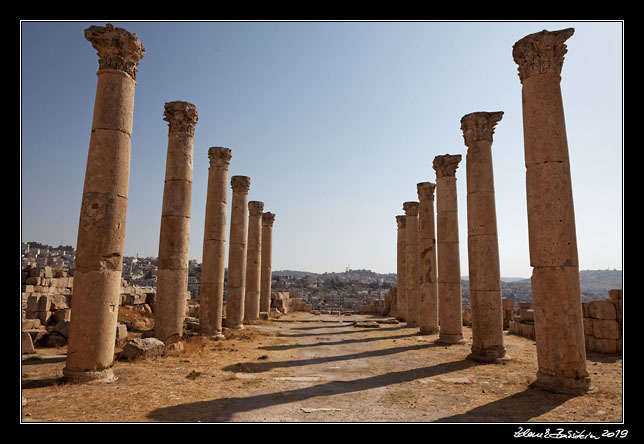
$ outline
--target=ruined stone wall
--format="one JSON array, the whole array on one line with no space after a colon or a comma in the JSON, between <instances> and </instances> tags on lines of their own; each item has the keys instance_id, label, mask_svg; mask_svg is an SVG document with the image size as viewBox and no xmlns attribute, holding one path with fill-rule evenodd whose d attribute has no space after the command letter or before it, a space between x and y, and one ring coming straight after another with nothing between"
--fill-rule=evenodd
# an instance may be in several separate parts
<instances>
[{"instance_id":1,"label":"ruined stone wall","mask_svg":"<svg viewBox=\"0 0 644 444\"><path fill-rule=\"evenodd\" d=\"M602 300L582 303L584 331L586 350L592 352L615 354L622 354L622 290L609 290L609 298Z\"/></svg>"}]
</instances>

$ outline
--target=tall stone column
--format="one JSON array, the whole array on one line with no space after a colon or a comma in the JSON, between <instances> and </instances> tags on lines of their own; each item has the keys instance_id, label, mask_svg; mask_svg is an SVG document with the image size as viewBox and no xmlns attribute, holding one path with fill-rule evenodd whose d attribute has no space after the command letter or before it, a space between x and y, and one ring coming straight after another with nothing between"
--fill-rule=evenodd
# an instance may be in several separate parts
<instances>
[{"instance_id":1,"label":"tall stone column","mask_svg":"<svg viewBox=\"0 0 644 444\"><path fill-rule=\"evenodd\" d=\"M188 278L189 243L190 233L193 162L194 132L198 117L197 107L187 102L177 101L165 103L164 119L169 123L168 145L160 233L158 262L157 289L155 303L155 323L154 334L157 339L169 343L179 341L183 334L183 324L185 316Z\"/></svg>"},{"instance_id":2,"label":"tall stone column","mask_svg":"<svg viewBox=\"0 0 644 444\"><path fill-rule=\"evenodd\" d=\"M93 119L79 223L76 254L71 323L69 332L67 359L63 374L71 383L114 378L112 370L118 313L129 182L130 151L137 66L145 51L137 36L125 30L109 24L104 27L92 26L85 30L85 37L99 53L99 67Z\"/></svg>"},{"instance_id":3,"label":"tall stone column","mask_svg":"<svg viewBox=\"0 0 644 444\"><path fill-rule=\"evenodd\" d=\"M436 242L434 215L434 196L435 184L430 182L422 182L417 184L417 191L420 203L419 208L418 228L419 274L420 316L420 334L431 334L439 332L438 301Z\"/></svg>"},{"instance_id":4,"label":"tall stone column","mask_svg":"<svg viewBox=\"0 0 644 444\"><path fill-rule=\"evenodd\" d=\"M406 316L407 314L406 323L407 327L419 327L420 321L419 259L418 246L418 238L419 206L419 202L405 202L402 207L405 212L406 223L405 234L406 243L405 241L406 297Z\"/></svg>"},{"instance_id":5,"label":"tall stone column","mask_svg":"<svg viewBox=\"0 0 644 444\"><path fill-rule=\"evenodd\" d=\"M476 112L464 116L461 120L461 126L468 149L466 159L468 246L470 297L472 313L472 352L468 357L474 360L490 362L509 359L503 341L503 314L501 296L500 269L497 230L492 154L491 150L494 127L503 116L503 112Z\"/></svg>"},{"instance_id":6,"label":"tall stone column","mask_svg":"<svg viewBox=\"0 0 644 444\"><path fill-rule=\"evenodd\" d=\"M231 157L231 149L223 147L211 147L208 151L209 163L204 232L200 300L200 334L206 336L213 336L217 338L223 338L222 329L223 301L225 270L228 172Z\"/></svg>"},{"instance_id":7,"label":"tall stone column","mask_svg":"<svg viewBox=\"0 0 644 444\"><path fill-rule=\"evenodd\" d=\"M461 160L462 155L441 155L434 158L433 167L436 172L436 226L437 248L438 278L439 314L440 331L438 342L444 344L464 343L462 332L462 296L460 262L458 215L457 196L457 187L455 173Z\"/></svg>"},{"instance_id":8,"label":"tall stone column","mask_svg":"<svg viewBox=\"0 0 644 444\"><path fill-rule=\"evenodd\" d=\"M270 212L263 212L262 217L261 254L261 266L260 289L260 312L270 313L272 268L272 233L275 216L275 214Z\"/></svg>"},{"instance_id":9,"label":"tall stone column","mask_svg":"<svg viewBox=\"0 0 644 444\"><path fill-rule=\"evenodd\" d=\"M586 368L586 355L584 337L575 221L569 157L560 82L566 46L565 42L574 32L573 28L550 32L545 30L522 38L513 47L513 57L518 66L519 77L522 84L522 96L530 263L533 268L532 290L538 369L535 385L549 390L568 392L585 392L590 390L590 378Z\"/></svg>"},{"instance_id":10,"label":"tall stone column","mask_svg":"<svg viewBox=\"0 0 644 444\"><path fill-rule=\"evenodd\" d=\"M406 215L396 215L397 229L397 302L396 300L397 319L405 322L407 318L406 279Z\"/></svg>"},{"instance_id":11,"label":"tall stone column","mask_svg":"<svg viewBox=\"0 0 644 444\"><path fill-rule=\"evenodd\" d=\"M246 176L233 176L231 179L232 195L230 236L226 309L226 327L234 329L243 329L246 272L248 219L248 192L250 185L250 178Z\"/></svg>"},{"instance_id":12,"label":"tall stone column","mask_svg":"<svg viewBox=\"0 0 644 444\"><path fill-rule=\"evenodd\" d=\"M255 320L259 319L260 305L261 272L262 222L262 214L264 203L257 201L249 201L248 206L249 212L247 250L246 275L245 305L244 316L244 320Z\"/></svg>"}]
</instances>

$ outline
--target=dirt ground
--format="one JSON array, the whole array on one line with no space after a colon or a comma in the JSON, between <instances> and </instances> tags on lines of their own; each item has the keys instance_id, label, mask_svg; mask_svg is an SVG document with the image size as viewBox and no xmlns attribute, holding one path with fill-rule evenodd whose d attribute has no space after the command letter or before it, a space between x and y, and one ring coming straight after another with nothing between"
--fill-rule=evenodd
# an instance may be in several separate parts
<instances>
[{"instance_id":1,"label":"dirt ground","mask_svg":"<svg viewBox=\"0 0 644 444\"><path fill-rule=\"evenodd\" d=\"M622 357L588 353L587 368L598 393L576 396L549 393L532 386L537 369L535 340L504 333L504 339L510 361L502 364L481 364L466 359L471 347L471 329L464 327L465 345L444 346L435 343L438 335L418 335L418 328L408 328L403 324L379 324L380 328L357 328L352 321L384 318L368 315L334 316L296 312L268 321L246 326L243 330L226 331L227 339L217 341L196 336L186 340L184 351L171 355L129 362L116 359L113 369L117 379L108 383L70 384L62 379L66 348L38 348L39 359L22 361L22 395L21 422L168 422L172 423L195 422L302 422L306 423L347 422L401 423L406 422L493 423L622 423Z\"/></svg>"}]
</instances>

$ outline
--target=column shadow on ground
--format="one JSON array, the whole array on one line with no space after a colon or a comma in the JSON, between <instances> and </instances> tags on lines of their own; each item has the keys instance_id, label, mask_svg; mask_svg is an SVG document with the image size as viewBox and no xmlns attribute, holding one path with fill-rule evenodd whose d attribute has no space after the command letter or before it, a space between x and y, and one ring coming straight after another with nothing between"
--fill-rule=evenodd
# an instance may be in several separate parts
<instances>
[{"instance_id":1,"label":"column shadow on ground","mask_svg":"<svg viewBox=\"0 0 644 444\"><path fill-rule=\"evenodd\" d=\"M378 336L356 339L346 339L337 341L329 342L305 343L301 343L285 345L263 346L257 348L267 350L285 350L299 348L303 348L330 345L340 345L360 343L382 340L409 338L409 337L418 336L418 332L393 336ZM285 335L285 337L290 337L297 336L299 335ZM316 336L321 336L321 334L317 334Z\"/></svg>"},{"instance_id":2,"label":"column shadow on ground","mask_svg":"<svg viewBox=\"0 0 644 444\"><path fill-rule=\"evenodd\" d=\"M469 360L460 360L426 367L388 373L359 379L344 381L332 381L308 387L244 397L230 397L184 404L156 409L150 412L146 416L151 419L163 422L229 422L236 414L278 405L300 401L319 396L330 396L356 392L392 385L458 371L477 365L483 365Z\"/></svg>"},{"instance_id":3,"label":"column shadow on ground","mask_svg":"<svg viewBox=\"0 0 644 444\"><path fill-rule=\"evenodd\" d=\"M328 356L286 361L279 361L273 362L269 361L257 362L253 361L237 363L221 368L226 371L252 373L259 373L268 371L273 369L326 363L372 357L383 356L435 347L442 347L443 345L432 343L426 343L416 345L396 347L335 356Z\"/></svg>"},{"instance_id":4,"label":"column shadow on ground","mask_svg":"<svg viewBox=\"0 0 644 444\"><path fill-rule=\"evenodd\" d=\"M526 422L560 406L570 399L579 395L567 394L558 394L547 392L535 387L531 386L523 391L472 409L466 413L443 417L433 422L448 423L484 423L497 422L501 423L512 422Z\"/></svg>"}]
</instances>

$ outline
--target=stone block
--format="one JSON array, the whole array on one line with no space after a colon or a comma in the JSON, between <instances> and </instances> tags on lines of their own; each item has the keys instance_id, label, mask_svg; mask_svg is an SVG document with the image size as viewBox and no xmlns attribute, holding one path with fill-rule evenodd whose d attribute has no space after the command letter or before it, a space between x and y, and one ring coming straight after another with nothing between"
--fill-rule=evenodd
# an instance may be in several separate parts
<instances>
[{"instance_id":1,"label":"stone block","mask_svg":"<svg viewBox=\"0 0 644 444\"><path fill-rule=\"evenodd\" d=\"M620 339L621 336L618 322L616 320L604 319L593 319L593 336L598 339Z\"/></svg>"},{"instance_id":2,"label":"stone block","mask_svg":"<svg viewBox=\"0 0 644 444\"><path fill-rule=\"evenodd\" d=\"M69 329L70 321L65 320L61 320L63 321L58 322L53 328L54 331L59 333L66 338L68 337L69 333Z\"/></svg>"},{"instance_id":3,"label":"stone block","mask_svg":"<svg viewBox=\"0 0 644 444\"><path fill-rule=\"evenodd\" d=\"M609 302L605 301L593 301L588 303L588 308L590 317L597 319L617 319L615 305Z\"/></svg>"},{"instance_id":4,"label":"stone block","mask_svg":"<svg viewBox=\"0 0 644 444\"><path fill-rule=\"evenodd\" d=\"M514 300L510 298L502 298L502 303L504 311L505 310L510 310L510 311L514 309Z\"/></svg>"},{"instance_id":5,"label":"stone block","mask_svg":"<svg viewBox=\"0 0 644 444\"><path fill-rule=\"evenodd\" d=\"M60 294L53 294L49 296L50 306L50 310L63 310L69 308L68 299L69 299L66 295Z\"/></svg>"},{"instance_id":6,"label":"stone block","mask_svg":"<svg viewBox=\"0 0 644 444\"><path fill-rule=\"evenodd\" d=\"M26 329L22 332L26 332L31 335L32 340L33 344L37 344L47 333L46 329L41 327L41 328Z\"/></svg>"},{"instance_id":7,"label":"stone block","mask_svg":"<svg viewBox=\"0 0 644 444\"><path fill-rule=\"evenodd\" d=\"M606 299L606 301L614 305L617 319L620 320L622 319L623 309L622 303L622 299Z\"/></svg>"},{"instance_id":8,"label":"stone block","mask_svg":"<svg viewBox=\"0 0 644 444\"><path fill-rule=\"evenodd\" d=\"M36 329L41 327L40 319L36 318L33 318L29 319L23 319L22 322L22 330Z\"/></svg>"},{"instance_id":9,"label":"stone block","mask_svg":"<svg viewBox=\"0 0 644 444\"><path fill-rule=\"evenodd\" d=\"M126 360L130 360L150 358L160 356L163 352L165 345L161 340L154 338L137 338L128 342L123 348L121 357Z\"/></svg>"},{"instance_id":10,"label":"stone block","mask_svg":"<svg viewBox=\"0 0 644 444\"><path fill-rule=\"evenodd\" d=\"M52 312L51 318L52 322L57 323L64 320L65 321L70 321L71 317L71 309L67 308L68 309L57 310Z\"/></svg>"},{"instance_id":11,"label":"stone block","mask_svg":"<svg viewBox=\"0 0 644 444\"><path fill-rule=\"evenodd\" d=\"M584 317L583 320L584 335L594 335L593 324L593 319L588 317Z\"/></svg>"},{"instance_id":12,"label":"stone block","mask_svg":"<svg viewBox=\"0 0 644 444\"><path fill-rule=\"evenodd\" d=\"M137 305L146 303L146 295L144 294L127 294L125 300L126 305Z\"/></svg>"},{"instance_id":13,"label":"stone block","mask_svg":"<svg viewBox=\"0 0 644 444\"><path fill-rule=\"evenodd\" d=\"M22 354L31 354L35 353L35 348L33 342L32 337L30 333L26 331L22 331L22 339L21 344Z\"/></svg>"},{"instance_id":14,"label":"stone block","mask_svg":"<svg viewBox=\"0 0 644 444\"><path fill-rule=\"evenodd\" d=\"M259 312L259 319L262 320L268 320L269 318L269 313L267 312ZM317 314L319 314L318 312Z\"/></svg>"},{"instance_id":15,"label":"stone block","mask_svg":"<svg viewBox=\"0 0 644 444\"><path fill-rule=\"evenodd\" d=\"M621 300L622 298L622 289L613 289L608 291L609 298L615 300Z\"/></svg>"},{"instance_id":16,"label":"stone block","mask_svg":"<svg viewBox=\"0 0 644 444\"><path fill-rule=\"evenodd\" d=\"M115 343L117 346L121 346L126 343L128 336L127 328L125 324L118 323L116 327L116 336Z\"/></svg>"}]
</instances>

